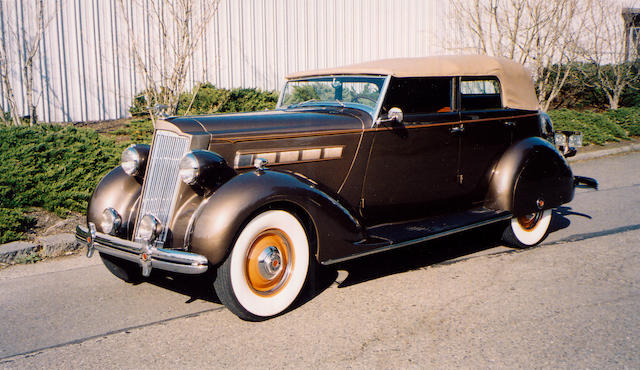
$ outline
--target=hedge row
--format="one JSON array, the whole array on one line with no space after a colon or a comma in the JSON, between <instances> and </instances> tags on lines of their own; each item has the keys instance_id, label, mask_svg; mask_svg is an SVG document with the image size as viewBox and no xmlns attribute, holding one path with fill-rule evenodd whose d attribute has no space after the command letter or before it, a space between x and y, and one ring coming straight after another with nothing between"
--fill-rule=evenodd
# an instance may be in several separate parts
<instances>
[{"instance_id":1,"label":"hedge row","mask_svg":"<svg viewBox=\"0 0 640 370\"><path fill-rule=\"evenodd\" d=\"M621 109L599 113L587 111L582 112L574 110L562 109L548 112L554 124L554 128L558 130L570 130L581 131L583 134L583 141L588 144L595 144L602 145L606 142L616 142L622 139L628 139L629 136L640 135L640 108L619 108Z\"/></svg>"},{"instance_id":2,"label":"hedge row","mask_svg":"<svg viewBox=\"0 0 640 370\"><path fill-rule=\"evenodd\" d=\"M102 176L109 170L117 165L123 145L116 145L114 141L101 136L95 130L47 125L29 127L0 127L0 243L20 239L28 228L32 227L34 220L24 215L24 211L31 207L40 207L64 217L70 212L85 212L93 189Z\"/></svg>"},{"instance_id":3,"label":"hedge row","mask_svg":"<svg viewBox=\"0 0 640 370\"><path fill-rule=\"evenodd\" d=\"M179 98L178 109L178 115L191 114L223 113L230 112L241 112L256 111L274 108L278 100L278 92L272 91L264 91L257 89L253 89L239 88L230 90L216 87L210 83L203 83L194 87L191 92L182 93ZM148 106L154 106L155 102L148 105L143 92L134 99L130 108L131 114L135 116L148 114Z\"/></svg>"},{"instance_id":4,"label":"hedge row","mask_svg":"<svg viewBox=\"0 0 640 370\"><path fill-rule=\"evenodd\" d=\"M114 140L91 129L45 125L32 127L0 127L0 243L21 239L25 231L34 226L34 220L23 213L31 207L42 207L63 217L72 211L84 213L92 191L103 175L118 164L121 152L128 142L117 144ZM564 109L549 112L556 129L579 130L583 132L585 143L602 144L608 141L618 141L632 135L640 135L640 108L624 108L603 113L585 112ZM149 142L153 131L150 119L132 119L126 126L109 134L127 135L132 142ZM255 91L255 98L248 98L253 94L243 93L247 100L236 103L228 103L226 110L249 106L259 109L274 106L274 101ZM212 99L204 98L195 105L197 113L210 109ZM215 93L207 88L200 89L207 93Z\"/></svg>"}]
</instances>

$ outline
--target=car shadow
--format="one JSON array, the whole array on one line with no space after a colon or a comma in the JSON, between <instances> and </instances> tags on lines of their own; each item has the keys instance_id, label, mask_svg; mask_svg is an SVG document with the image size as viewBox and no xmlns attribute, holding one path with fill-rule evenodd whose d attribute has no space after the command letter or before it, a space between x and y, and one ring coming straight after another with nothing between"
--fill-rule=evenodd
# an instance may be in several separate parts
<instances>
[{"instance_id":1,"label":"car shadow","mask_svg":"<svg viewBox=\"0 0 640 370\"><path fill-rule=\"evenodd\" d=\"M335 265L334 268L338 270L345 270L348 274L344 281L338 283L339 289L390 275L435 265L441 265L463 261L468 256L504 245L501 239L502 231L508 225L507 221L418 244L365 257ZM578 216L592 219L589 215L572 211L571 207L563 206L554 209L549 231L551 233L567 228L571 223L570 217ZM495 252L496 254L515 253L521 250L506 247ZM540 248L540 244L533 248Z\"/></svg>"},{"instance_id":2,"label":"car shadow","mask_svg":"<svg viewBox=\"0 0 640 370\"><path fill-rule=\"evenodd\" d=\"M338 284L339 289L390 275L444 263L500 246L500 235L507 223L502 222L497 224L442 238L406 247L388 251L337 264L333 267L339 270L345 270L348 274L346 278ZM487 239L487 235L494 236Z\"/></svg>"},{"instance_id":3,"label":"car shadow","mask_svg":"<svg viewBox=\"0 0 640 370\"><path fill-rule=\"evenodd\" d=\"M394 274L436 265L444 265L466 260L468 256L505 245L500 240L501 233L507 225L507 221L414 245L384 252L329 266L316 264L312 273L314 277L308 281L303 293L284 314L301 306L315 298L336 282L340 289ZM200 275L187 275L175 274L154 270L146 282L189 297L185 303L201 300L221 304L213 287L215 272L210 272ZM571 224L570 217L577 216L592 219L589 215L572 211L571 207L562 206L554 210L549 230L550 233L567 228ZM503 248L495 251L495 255L518 252L520 250ZM339 270L345 270L348 276L343 280L338 282Z\"/></svg>"},{"instance_id":4,"label":"car shadow","mask_svg":"<svg viewBox=\"0 0 640 370\"><path fill-rule=\"evenodd\" d=\"M208 272L200 275L190 275L176 274L169 272L154 270L149 278L146 279L145 282L162 288L170 290L188 297L185 303L191 303L197 300L202 300L218 304L222 304L220 300L217 296L213 287L213 281L212 274Z\"/></svg>"},{"instance_id":5,"label":"car shadow","mask_svg":"<svg viewBox=\"0 0 640 370\"><path fill-rule=\"evenodd\" d=\"M553 210L553 215L549 229L549 233L564 229L570 226L571 222L568 216L577 216L586 218L591 219L592 217L586 214L573 211L571 207L566 206L562 206Z\"/></svg>"}]
</instances>

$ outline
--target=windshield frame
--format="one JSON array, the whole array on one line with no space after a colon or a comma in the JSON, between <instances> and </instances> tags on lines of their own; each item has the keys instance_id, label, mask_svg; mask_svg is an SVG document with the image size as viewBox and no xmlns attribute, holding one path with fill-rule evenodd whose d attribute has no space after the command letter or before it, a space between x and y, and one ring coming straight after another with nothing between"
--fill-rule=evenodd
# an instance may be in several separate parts
<instances>
[{"instance_id":1,"label":"windshield frame","mask_svg":"<svg viewBox=\"0 0 640 370\"><path fill-rule=\"evenodd\" d=\"M303 107L334 106L345 107L362 110L370 115L374 121L378 116L385 98L390 79L390 75L382 75L374 74L370 75L364 74L358 75L342 74L332 75L322 75L310 77L306 77L287 80L281 89L281 90L276 109L281 110L291 109ZM304 104L300 105L282 106L285 90L289 82L312 81L317 79L338 78L345 78L358 78L356 77L369 78L376 77L383 78L384 81L380 90L380 94L375 107L369 107L362 104L340 101L320 101L307 105Z\"/></svg>"}]
</instances>

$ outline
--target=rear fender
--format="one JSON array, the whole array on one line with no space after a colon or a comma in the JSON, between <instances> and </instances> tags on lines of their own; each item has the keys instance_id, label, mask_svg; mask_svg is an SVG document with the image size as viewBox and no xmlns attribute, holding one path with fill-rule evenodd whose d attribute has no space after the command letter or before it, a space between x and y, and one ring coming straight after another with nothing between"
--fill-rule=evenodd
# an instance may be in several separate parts
<instances>
[{"instance_id":1,"label":"rear fender","mask_svg":"<svg viewBox=\"0 0 640 370\"><path fill-rule=\"evenodd\" d=\"M516 217L541 210L554 208L571 201L574 194L574 180L572 172L567 162L561 153L547 141L538 137L530 137L517 142L507 149L493 169L490 178L489 188L485 201L485 207L492 209L511 211Z\"/></svg>"},{"instance_id":2,"label":"rear fender","mask_svg":"<svg viewBox=\"0 0 640 370\"><path fill-rule=\"evenodd\" d=\"M256 170L236 176L217 189L197 210L190 237L190 251L207 257L210 263L214 265L222 262L245 223L258 211L273 205L290 204L304 211L309 217L317 239L317 253L316 258L320 261L324 260L325 256L337 249L352 247L353 243L363 239L362 229L358 220L334 198L323 191L312 180L290 173L267 170Z\"/></svg>"}]
</instances>

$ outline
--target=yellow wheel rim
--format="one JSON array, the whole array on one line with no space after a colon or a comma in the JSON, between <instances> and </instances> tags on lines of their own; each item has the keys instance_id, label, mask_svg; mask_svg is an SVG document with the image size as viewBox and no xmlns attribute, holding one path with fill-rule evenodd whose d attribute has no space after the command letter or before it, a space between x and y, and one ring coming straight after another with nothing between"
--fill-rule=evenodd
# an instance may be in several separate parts
<instances>
[{"instance_id":1,"label":"yellow wheel rim","mask_svg":"<svg viewBox=\"0 0 640 370\"><path fill-rule=\"evenodd\" d=\"M533 213L518 217L517 219L518 223L522 228L523 229L528 231L534 229L541 217L542 213L543 212L535 212L537 213Z\"/></svg>"},{"instance_id":2,"label":"yellow wheel rim","mask_svg":"<svg viewBox=\"0 0 640 370\"><path fill-rule=\"evenodd\" d=\"M291 270L295 259L289 238L283 231L276 229L270 229L262 232L255 238L248 250L245 260L245 274L248 285L254 292L262 296L268 296L276 294L285 286L289 279Z\"/></svg>"}]
</instances>

